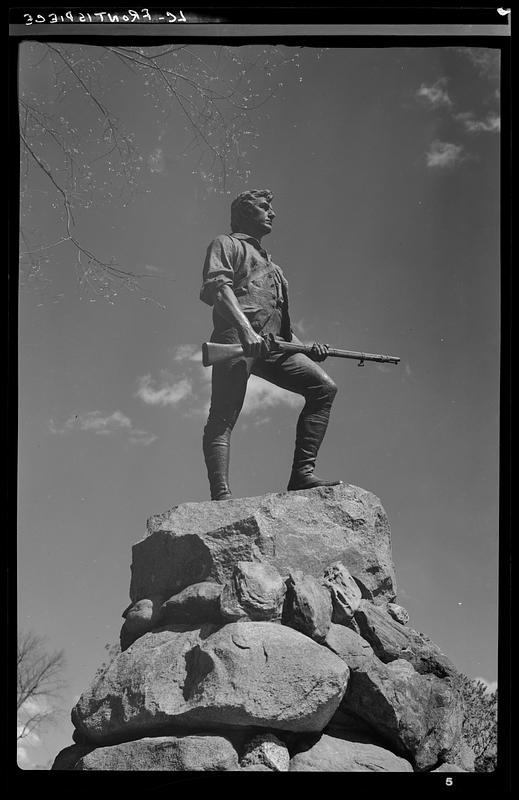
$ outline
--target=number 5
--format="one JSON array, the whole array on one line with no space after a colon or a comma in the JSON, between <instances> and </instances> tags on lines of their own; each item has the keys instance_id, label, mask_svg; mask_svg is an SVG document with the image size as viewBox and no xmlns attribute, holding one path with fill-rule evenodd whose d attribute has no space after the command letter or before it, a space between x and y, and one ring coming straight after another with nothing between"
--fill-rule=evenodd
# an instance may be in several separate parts
<instances>
[{"instance_id":1,"label":"number 5","mask_svg":"<svg viewBox=\"0 0 519 800\"><path fill-rule=\"evenodd\" d=\"M446 785L448 786L452 786L453 784L453 778L451 777L447 777L446 780Z\"/></svg>"}]
</instances>

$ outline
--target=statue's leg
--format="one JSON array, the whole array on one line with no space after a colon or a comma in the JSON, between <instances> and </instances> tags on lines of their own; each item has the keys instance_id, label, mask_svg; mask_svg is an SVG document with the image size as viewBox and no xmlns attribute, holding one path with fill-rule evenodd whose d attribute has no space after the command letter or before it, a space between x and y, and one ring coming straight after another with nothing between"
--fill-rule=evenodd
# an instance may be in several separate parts
<instances>
[{"instance_id":1,"label":"statue's leg","mask_svg":"<svg viewBox=\"0 0 519 800\"><path fill-rule=\"evenodd\" d=\"M242 407L245 395L248 377L253 360L241 358L213 365L212 390L210 410L203 437L203 450L209 481L212 500L230 500L232 496L229 484L230 445L231 434Z\"/></svg>"},{"instance_id":2,"label":"statue's leg","mask_svg":"<svg viewBox=\"0 0 519 800\"><path fill-rule=\"evenodd\" d=\"M340 484L340 480L326 481L319 478L314 472L317 455L327 430L331 408L337 391L337 385L318 364L303 354L284 355L255 362L252 372L283 388L302 395L306 400L298 420L296 432L296 440L290 481L287 487L288 491Z\"/></svg>"}]
</instances>

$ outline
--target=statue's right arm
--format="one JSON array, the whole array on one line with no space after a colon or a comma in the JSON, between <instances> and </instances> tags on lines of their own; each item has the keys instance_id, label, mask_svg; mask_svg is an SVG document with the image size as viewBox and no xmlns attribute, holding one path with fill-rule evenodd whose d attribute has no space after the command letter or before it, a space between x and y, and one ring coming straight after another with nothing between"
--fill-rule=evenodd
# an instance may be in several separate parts
<instances>
[{"instance_id":1,"label":"statue's right arm","mask_svg":"<svg viewBox=\"0 0 519 800\"><path fill-rule=\"evenodd\" d=\"M243 349L245 357L260 357L266 353L267 347L261 336L255 332L246 316L242 310L232 289L229 285L224 285L216 292L214 306L219 315L236 327Z\"/></svg>"}]
</instances>

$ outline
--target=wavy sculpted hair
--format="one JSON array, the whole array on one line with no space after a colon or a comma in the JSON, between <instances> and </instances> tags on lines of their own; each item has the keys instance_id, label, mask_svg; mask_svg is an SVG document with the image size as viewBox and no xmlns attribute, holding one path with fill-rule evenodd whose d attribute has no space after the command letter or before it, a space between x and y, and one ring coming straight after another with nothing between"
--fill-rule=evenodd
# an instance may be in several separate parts
<instances>
[{"instance_id":1,"label":"wavy sculpted hair","mask_svg":"<svg viewBox=\"0 0 519 800\"><path fill-rule=\"evenodd\" d=\"M257 204L262 198L266 199L270 203L273 197L273 192L267 189L262 189L258 190L248 190L239 194L231 204L231 232L239 232L241 228L244 219L249 215L251 207Z\"/></svg>"}]
</instances>

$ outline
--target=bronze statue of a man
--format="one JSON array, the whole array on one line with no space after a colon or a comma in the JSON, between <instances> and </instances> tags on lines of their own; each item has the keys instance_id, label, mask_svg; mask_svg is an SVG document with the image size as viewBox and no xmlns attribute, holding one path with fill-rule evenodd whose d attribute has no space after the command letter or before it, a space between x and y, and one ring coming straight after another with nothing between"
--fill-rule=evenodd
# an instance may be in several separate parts
<instances>
[{"instance_id":1,"label":"bronze statue of a man","mask_svg":"<svg viewBox=\"0 0 519 800\"><path fill-rule=\"evenodd\" d=\"M212 500L226 500L232 497L229 482L230 438L244 401L248 378L251 373L283 388L302 395L306 399L297 424L295 449L288 491L340 484L342 481L323 481L314 474L316 458L327 428L331 407L337 391L336 385L323 369L315 363L327 357L328 345L314 343L310 356L300 353L269 353L262 335L271 334L287 341L299 342L291 327L288 308L288 285L282 271L261 246L262 237L270 233L275 215L271 205L273 194L268 190L243 191L233 202L231 208L231 233L217 236L207 248L200 299L213 307L213 332L210 341L222 343L241 343L244 355L213 365L211 406L203 437L203 449L208 475Z\"/></svg>"}]
</instances>

